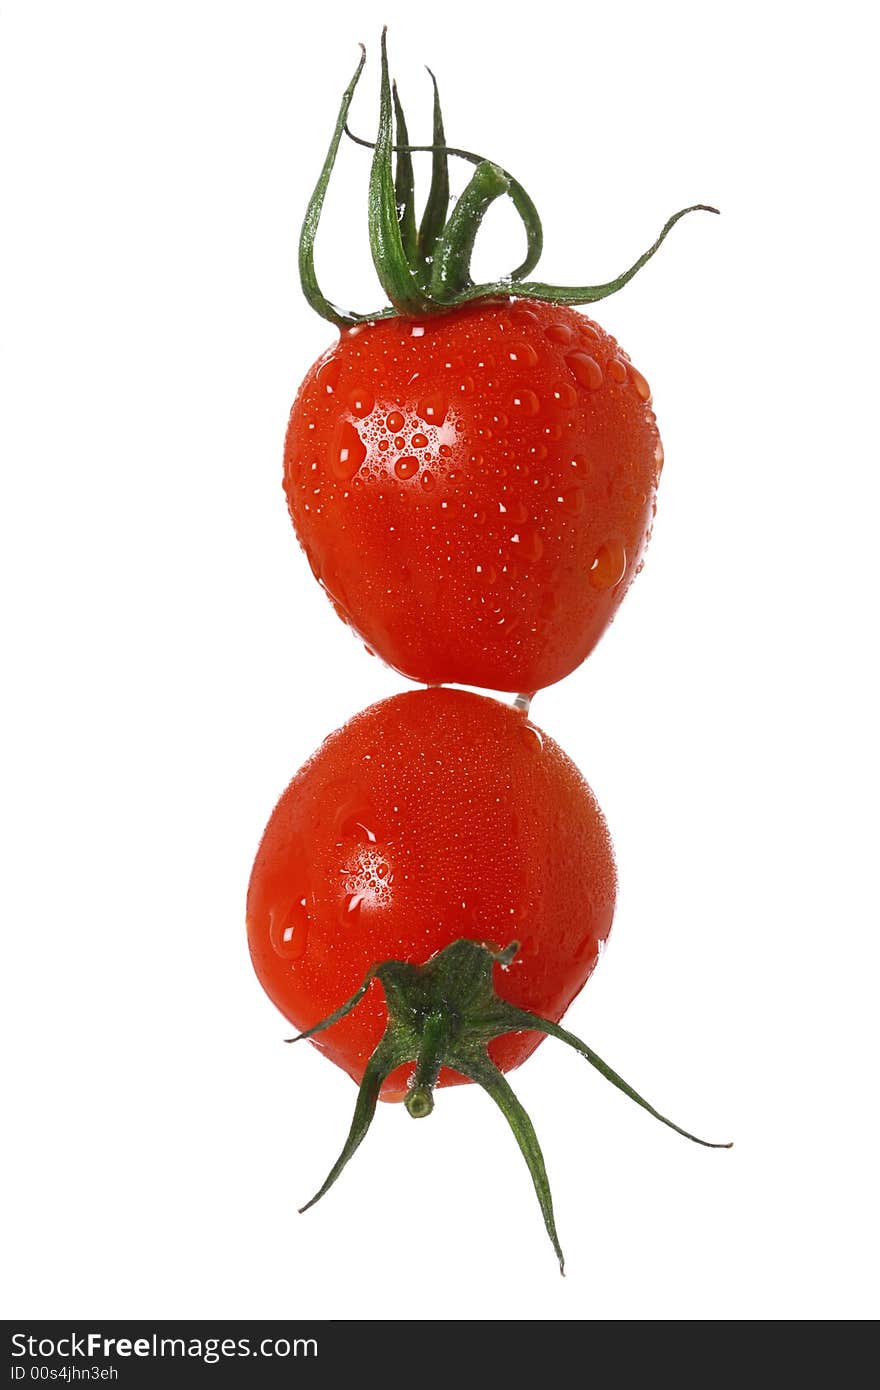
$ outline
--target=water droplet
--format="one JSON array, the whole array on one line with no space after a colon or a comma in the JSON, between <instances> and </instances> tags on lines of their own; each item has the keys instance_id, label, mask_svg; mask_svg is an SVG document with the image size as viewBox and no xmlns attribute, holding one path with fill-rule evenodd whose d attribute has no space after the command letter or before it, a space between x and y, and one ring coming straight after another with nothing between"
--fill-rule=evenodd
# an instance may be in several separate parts
<instances>
[{"instance_id":1,"label":"water droplet","mask_svg":"<svg viewBox=\"0 0 880 1390\"><path fill-rule=\"evenodd\" d=\"M656 467L656 475L658 479L662 471L665 457L662 441L658 438L655 446L654 455L654 459Z\"/></svg>"},{"instance_id":2,"label":"water droplet","mask_svg":"<svg viewBox=\"0 0 880 1390\"><path fill-rule=\"evenodd\" d=\"M450 405L444 394L438 392L424 396L417 405L417 415L427 423L440 426L444 423Z\"/></svg>"},{"instance_id":3,"label":"water droplet","mask_svg":"<svg viewBox=\"0 0 880 1390\"><path fill-rule=\"evenodd\" d=\"M309 925L306 896L292 901L289 905L270 912L269 925L269 934L271 943L276 953L284 959L295 960L303 956L307 944Z\"/></svg>"},{"instance_id":4,"label":"water droplet","mask_svg":"<svg viewBox=\"0 0 880 1390\"><path fill-rule=\"evenodd\" d=\"M614 357L606 364L606 370L610 379L617 384L623 384L627 379L627 366L620 358Z\"/></svg>"},{"instance_id":5,"label":"water droplet","mask_svg":"<svg viewBox=\"0 0 880 1390\"><path fill-rule=\"evenodd\" d=\"M392 411L387 415L385 423L387 428L391 434L397 434L403 429L405 421L403 415L398 411Z\"/></svg>"},{"instance_id":6,"label":"water droplet","mask_svg":"<svg viewBox=\"0 0 880 1390\"><path fill-rule=\"evenodd\" d=\"M528 521L529 514L528 510L524 504L516 499L508 498L506 504L499 504L499 512L504 505L504 513L507 517L507 521L515 525Z\"/></svg>"},{"instance_id":7,"label":"water droplet","mask_svg":"<svg viewBox=\"0 0 880 1390\"><path fill-rule=\"evenodd\" d=\"M518 325L525 329L531 328L533 326L540 323L538 316L535 312L522 305L517 305L510 310L510 320L513 325Z\"/></svg>"},{"instance_id":8,"label":"water droplet","mask_svg":"<svg viewBox=\"0 0 880 1390\"><path fill-rule=\"evenodd\" d=\"M523 415L532 416L536 415L540 409L540 402L536 393L528 387L523 387L515 389L512 399L513 406Z\"/></svg>"},{"instance_id":9,"label":"water droplet","mask_svg":"<svg viewBox=\"0 0 880 1390\"><path fill-rule=\"evenodd\" d=\"M426 491L432 491L435 485L435 480L433 474L429 471L424 471L421 476L421 486Z\"/></svg>"},{"instance_id":10,"label":"water droplet","mask_svg":"<svg viewBox=\"0 0 880 1390\"><path fill-rule=\"evenodd\" d=\"M360 893L349 893L344 896L342 907L342 919L344 925L354 925L360 917L361 908L364 900L364 894Z\"/></svg>"},{"instance_id":11,"label":"water droplet","mask_svg":"<svg viewBox=\"0 0 880 1390\"><path fill-rule=\"evenodd\" d=\"M553 386L553 399L555 404L564 409L572 409L577 403L577 393L570 383L564 382L560 382Z\"/></svg>"},{"instance_id":12,"label":"water droplet","mask_svg":"<svg viewBox=\"0 0 880 1390\"><path fill-rule=\"evenodd\" d=\"M498 572L495 566L491 563L477 564L475 569L478 579L489 586L496 582L498 576Z\"/></svg>"},{"instance_id":13,"label":"water droplet","mask_svg":"<svg viewBox=\"0 0 880 1390\"><path fill-rule=\"evenodd\" d=\"M517 340L510 343L508 347L507 356L511 362L527 368L534 367L538 362L538 355L535 349L531 344L524 341Z\"/></svg>"},{"instance_id":14,"label":"water droplet","mask_svg":"<svg viewBox=\"0 0 880 1390\"><path fill-rule=\"evenodd\" d=\"M423 337L425 334L425 326L421 324L413 324L411 328L410 336L417 338Z\"/></svg>"},{"instance_id":15,"label":"water droplet","mask_svg":"<svg viewBox=\"0 0 880 1390\"><path fill-rule=\"evenodd\" d=\"M347 400L349 409L357 417L362 418L370 414L374 408L375 400L373 394L365 387L356 387L350 391Z\"/></svg>"},{"instance_id":16,"label":"water droplet","mask_svg":"<svg viewBox=\"0 0 880 1390\"><path fill-rule=\"evenodd\" d=\"M516 546L515 556L529 564L536 561L543 555L543 542L537 529L531 526L522 526L510 538L511 544Z\"/></svg>"},{"instance_id":17,"label":"water droplet","mask_svg":"<svg viewBox=\"0 0 880 1390\"><path fill-rule=\"evenodd\" d=\"M418 449L426 448L429 442L427 437L422 433L416 433L412 435L411 444L411 448Z\"/></svg>"},{"instance_id":18,"label":"water droplet","mask_svg":"<svg viewBox=\"0 0 880 1390\"><path fill-rule=\"evenodd\" d=\"M405 480L410 479L418 471L419 465L418 460L412 456L401 456L396 460L394 470L398 478Z\"/></svg>"},{"instance_id":19,"label":"water droplet","mask_svg":"<svg viewBox=\"0 0 880 1390\"><path fill-rule=\"evenodd\" d=\"M509 618L502 613L491 615L488 631L488 635L495 640L505 641L515 632L519 624L518 617Z\"/></svg>"},{"instance_id":20,"label":"water droplet","mask_svg":"<svg viewBox=\"0 0 880 1390\"><path fill-rule=\"evenodd\" d=\"M559 497L559 502L563 511L572 516L579 516L584 513L586 506L586 494L581 488L570 488L563 490Z\"/></svg>"},{"instance_id":21,"label":"water droplet","mask_svg":"<svg viewBox=\"0 0 880 1390\"><path fill-rule=\"evenodd\" d=\"M520 732L521 737L529 746L534 751L543 751L543 738L539 730L528 722L522 725Z\"/></svg>"},{"instance_id":22,"label":"water droplet","mask_svg":"<svg viewBox=\"0 0 880 1390\"><path fill-rule=\"evenodd\" d=\"M547 339L557 344L568 345L574 340L574 333L572 328L568 324L561 322L556 322L547 326L545 330L545 335Z\"/></svg>"},{"instance_id":23,"label":"water droplet","mask_svg":"<svg viewBox=\"0 0 880 1390\"><path fill-rule=\"evenodd\" d=\"M625 573L627 561L626 551L622 543L616 539L602 545L597 552L589 572L589 579L592 586L600 591L615 587L622 579Z\"/></svg>"},{"instance_id":24,"label":"water droplet","mask_svg":"<svg viewBox=\"0 0 880 1390\"><path fill-rule=\"evenodd\" d=\"M316 378L319 387L327 394L333 394L338 383L341 364L339 359L331 357L319 368Z\"/></svg>"},{"instance_id":25,"label":"water droplet","mask_svg":"<svg viewBox=\"0 0 880 1390\"><path fill-rule=\"evenodd\" d=\"M353 811L346 807L342 809L337 822L337 834L345 838L353 838L365 844L377 844L377 835L370 825L371 816L369 812L363 809L357 809Z\"/></svg>"},{"instance_id":26,"label":"water droplet","mask_svg":"<svg viewBox=\"0 0 880 1390\"><path fill-rule=\"evenodd\" d=\"M350 421L343 420L337 433L336 447L330 458L331 470L339 479L347 481L352 478L366 458L366 448L358 432Z\"/></svg>"},{"instance_id":27,"label":"water droplet","mask_svg":"<svg viewBox=\"0 0 880 1390\"><path fill-rule=\"evenodd\" d=\"M575 453L570 460L570 466L577 477L582 478L588 477L589 473L589 466L585 455L581 453Z\"/></svg>"},{"instance_id":28,"label":"water droplet","mask_svg":"<svg viewBox=\"0 0 880 1390\"><path fill-rule=\"evenodd\" d=\"M634 367L630 366L629 371L630 376L637 393L641 400L645 402L649 401L651 397L651 391L648 382L641 373L637 371Z\"/></svg>"},{"instance_id":29,"label":"water droplet","mask_svg":"<svg viewBox=\"0 0 880 1390\"><path fill-rule=\"evenodd\" d=\"M565 362L580 385L590 390L598 389L602 385L603 379L602 369L593 357L580 349L566 355Z\"/></svg>"},{"instance_id":30,"label":"water droplet","mask_svg":"<svg viewBox=\"0 0 880 1390\"><path fill-rule=\"evenodd\" d=\"M472 376L466 374L458 383L457 389L461 395L467 395L473 392L475 384Z\"/></svg>"}]
</instances>

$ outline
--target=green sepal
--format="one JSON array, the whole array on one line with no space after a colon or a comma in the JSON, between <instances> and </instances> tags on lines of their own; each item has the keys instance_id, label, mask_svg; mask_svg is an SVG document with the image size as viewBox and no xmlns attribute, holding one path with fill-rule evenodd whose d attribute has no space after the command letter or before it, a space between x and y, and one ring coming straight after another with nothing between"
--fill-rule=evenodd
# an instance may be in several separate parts
<instances>
[{"instance_id":1,"label":"green sepal","mask_svg":"<svg viewBox=\"0 0 880 1390\"><path fill-rule=\"evenodd\" d=\"M334 1025L355 1008L375 978L381 982L385 993L389 1022L364 1071L351 1128L343 1150L323 1185L303 1210L315 1203L334 1183L365 1136L371 1122L383 1082L392 1071L407 1062L416 1062L404 1104L412 1118L423 1118L433 1110L432 1092L444 1065L482 1086L504 1113L529 1168L547 1232L563 1270L563 1263L544 1160L531 1120L488 1053L488 1042L508 1032L539 1031L571 1045L614 1085L661 1122L695 1143L714 1148L729 1148L731 1144L713 1144L699 1138L670 1121L646 1101L585 1044L557 1024L507 1003L496 994L493 977L495 965L508 966L518 947L514 942L501 952L468 939L458 939L421 966L393 959L373 966L357 991L334 1012L298 1036L303 1039Z\"/></svg>"},{"instance_id":2,"label":"green sepal","mask_svg":"<svg viewBox=\"0 0 880 1390\"><path fill-rule=\"evenodd\" d=\"M461 1053L451 1052L447 1059L448 1063L463 1075L480 1085L496 1103L507 1121L518 1143L530 1172L547 1232L558 1258L560 1273L564 1273L564 1257L559 1241L554 1218L552 1197L542 1151L529 1115L518 1099L501 1071L487 1055L479 1056L469 1050Z\"/></svg>"},{"instance_id":3,"label":"green sepal","mask_svg":"<svg viewBox=\"0 0 880 1390\"><path fill-rule=\"evenodd\" d=\"M354 74L343 95L330 145L318 181L308 204L300 235L298 262L302 290L310 306L323 317L340 327L391 316L394 310L381 310L374 314L364 315L340 309L325 297L319 286L314 266L314 245L326 195L353 96L366 60L366 50L361 44L361 56Z\"/></svg>"},{"instance_id":4,"label":"green sepal","mask_svg":"<svg viewBox=\"0 0 880 1390\"><path fill-rule=\"evenodd\" d=\"M445 147L445 134L437 80L429 67L428 71L433 87L432 174L429 192L419 227L417 243L419 273L424 283L429 278L432 264L435 244L446 222L450 198L450 189L447 151Z\"/></svg>"},{"instance_id":5,"label":"green sepal","mask_svg":"<svg viewBox=\"0 0 880 1390\"><path fill-rule=\"evenodd\" d=\"M395 119L396 140L395 175L395 198L404 254L409 264L414 263L417 253L417 235L415 211L414 182L412 159L408 149L408 133L403 109L399 96L396 83L392 83L392 96Z\"/></svg>"},{"instance_id":6,"label":"green sepal","mask_svg":"<svg viewBox=\"0 0 880 1390\"><path fill-rule=\"evenodd\" d=\"M535 267L542 251L543 233L536 207L520 183L503 168L470 151L446 145L437 83L429 68L434 90L433 143L428 146L410 145L403 108L389 75L386 30L382 30L379 128L375 143L353 135L347 124L352 99L365 62L364 46L355 74L343 94L330 146L304 218L299 245L300 280L307 300L317 312L341 328L396 316L422 317L443 313L474 302L522 298L576 306L602 300L625 286L654 255L675 223L697 209L717 213L717 208L699 204L681 210L668 219L655 243L627 270L610 282L592 286L558 286L524 279ZM366 314L342 310L325 297L318 284L314 263L314 244L327 190L343 132L357 143L373 149L368 201L370 248L378 277L393 306ZM489 202L504 194L509 196L523 224L527 239L526 258L509 276L474 286L469 267L475 238ZM432 182L421 223L416 232L414 181L411 154L419 150L432 153ZM460 157L476 165L475 175L449 215L449 156Z\"/></svg>"},{"instance_id":7,"label":"green sepal","mask_svg":"<svg viewBox=\"0 0 880 1390\"><path fill-rule=\"evenodd\" d=\"M535 267L543 251L543 229L536 206L521 183L506 169L496 164L508 184L507 193L522 222L527 241L526 255L523 261L510 275L510 281L518 281ZM406 147L410 153L432 153L435 158L453 156L476 166L487 162L483 156L463 148L446 145L418 145L412 144ZM375 143L354 134L346 123L344 132L353 143L366 148L375 149ZM447 306L436 305L435 312ZM448 206L448 182L446 200ZM429 254L425 247L425 256Z\"/></svg>"},{"instance_id":8,"label":"green sepal","mask_svg":"<svg viewBox=\"0 0 880 1390\"><path fill-rule=\"evenodd\" d=\"M504 1031L517 1029L540 1031L569 1045L582 1056L613 1085L656 1119L690 1141L707 1148L732 1148L732 1143L707 1141L684 1129L657 1110L581 1040L558 1024L542 1018L527 1011L516 1009L502 1002L502 1006L494 1020L487 1020L483 1026L498 1027Z\"/></svg>"},{"instance_id":9,"label":"green sepal","mask_svg":"<svg viewBox=\"0 0 880 1390\"><path fill-rule=\"evenodd\" d=\"M515 281L507 278L478 285L456 295L449 303L448 308L479 300L487 300L501 298L526 298L551 303L575 306L602 300L623 288L655 254L672 228L681 218L694 211L720 212L717 208L706 205L694 205L679 211L668 219L654 243L631 267L613 280L596 286L559 286L537 281Z\"/></svg>"},{"instance_id":10,"label":"green sepal","mask_svg":"<svg viewBox=\"0 0 880 1390\"><path fill-rule=\"evenodd\" d=\"M368 219L371 253L378 278L393 307L400 315L412 317L427 314L437 307L424 293L407 258L401 232L393 171L392 99L387 54L386 32L383 28L381 42L381 71L379 123L371 170L368 200Z\"/></svg>"},{"instance_id":11,"label":"green sepal","mask_svg":"<svg viewBox=\"0 0 880 1390\"><path fill-rule=\"evenodd\" d=\"M339 1157L319 1190L300 1210L302 1214L318 1201L334 1183L366 1135L374 1116L381 1086L393 1070L409 1058L390 1038L383 1038L371 1056L365 1068L348 1137Z\"/></svg>"}]
</instances>

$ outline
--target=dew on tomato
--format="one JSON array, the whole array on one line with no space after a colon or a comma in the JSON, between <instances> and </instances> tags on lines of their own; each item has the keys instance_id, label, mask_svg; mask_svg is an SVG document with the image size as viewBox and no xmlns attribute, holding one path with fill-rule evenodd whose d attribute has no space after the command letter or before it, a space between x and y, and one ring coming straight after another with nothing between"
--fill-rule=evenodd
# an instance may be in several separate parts
<instances>
[{"instance_id":1,"label":"dew on tomato","mask_svg":"<svg viewBox=\"0 0 880 1390\"><path fill-rule=\"evenodd\" d=\"M602 385L604 379L602 369L596 359L585 352L577 351L567 355L565 359L566 364L579 384L590 391L598 390Z\"/></svg>"},{"instance_id":2,"label":"dew on tomato","mask_svg":"<svg viewBox=\"0 0 880 1390\"><path fill-rule=\"evenodd\" d=\"M601 590L613 588L620 583L626 570L627 557L623 544L618 540L613 540L602 545L596 555L589 573L590 582L596 588Z\"/></svg>"},{"instance_id":3,"label":"dew on tomato","mask_svg":"<svg viewBox=\"0 0 880 1390\"><path fill-rule=\"evenodd\" d=\"M628 377L627 366L621 359L612 357L608 363L606 368L609 378L614 382L618 384L626 383Z\"/></svg>"}]
</instances>

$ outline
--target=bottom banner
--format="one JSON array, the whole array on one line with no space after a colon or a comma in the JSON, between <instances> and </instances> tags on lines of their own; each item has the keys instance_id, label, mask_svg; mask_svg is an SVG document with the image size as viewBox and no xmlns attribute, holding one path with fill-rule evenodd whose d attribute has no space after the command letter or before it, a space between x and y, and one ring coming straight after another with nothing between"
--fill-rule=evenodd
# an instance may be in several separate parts
<instances>
[{"instance_id":1,"label":"bottom banner","mask_svg":"<svg viewBox=\"0 0 880 1390\"><path fill-rule=\"evenodd\" d=\"M337 1385L339 1373L350 1373L364 1380L377 1373L393 1383L398 1374L409 1381L429 1373L435 1378L446 1370L472 1373L482 1366L501 1371L510 1352L510 1365L523 1369L525 1348L520 1334L514 1356L504 1323L475 1322L289 1321L95 1321L4 1321L8 1368L0 1371L0 1385L67 1384L110 1384L124 1390L170 1383L187 1387ZM581 1340L579 1324L570 1324L572 1333ZM535 1351L545 1339L539 1333ZM546 1366L546 1347L540 1361Z\"/></svg>"}]
</instances>

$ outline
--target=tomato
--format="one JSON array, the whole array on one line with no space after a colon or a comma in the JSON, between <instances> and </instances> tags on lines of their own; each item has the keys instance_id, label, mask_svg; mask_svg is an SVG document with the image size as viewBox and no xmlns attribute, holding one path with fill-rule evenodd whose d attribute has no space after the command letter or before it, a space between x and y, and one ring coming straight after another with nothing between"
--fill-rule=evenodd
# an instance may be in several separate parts
<instances>
[{"instance_id":1,"label":"tomato","mask_svg":"<svg viewBox=\"0 0 880 1390\"><path fill-rule=\"evenodd\" d=\"M418 321L398 317L343 331L337 344L313 365L300 388L290 418L284 454L284 484L293 524L314 572L341 616L391 667L426 684L449 682L528 693L560 680L584 660L609 624L641 562L651 524L663 455L647 384L611 336L574 309L535 301L479 303Z\"/></svg>"},{"instance_id":2,"label":"tomato","mask_svg":"<svg viewBox=\"0 0 880 1390\"><path fill-rule=\"evenodd\" d=\"M402 105L392 85L382 31L379 124L373 148L368 205L370 252L389 306L370 314L340 310L322 291L315 271L315 234L366 53L343 94L330 144L303 222L299 248L300 281L310 306L340 329L340 339L308 371L291 411L284 452L284 485L293 525L314 573L342 619L393 668L429 687L374 704L331 736L297 774L274 810L257 853L248 893L248 939L255 970L269 997L300 1032L359 1083L358 1097L345 1146L310 1206L332 1186L365 1136L379 1098L402 1101L413 1119L432 1112L434 1086L475 1081L502 1109L529 1168L548 1235L563 1266L543 1156L531 1122L504 1077L548 1035L566 1043L637 1104L678 1133L706 1145L659 1112L559 1021L591 973L612 925L617 880L607 827L592 792L570 760L518 707L442 686L449 683L530 694L563 678L585 659L608 626L640 565L650 531L663 455L647 382L607 332L570 306L595 302L628 284L685 214L713 208L697 203L670 216L653 245L624 273L602 285L555 286L529 279L544 242L537 210L518 180L495 163L447 143L436 81L431 146L411 146ZM501 279L476 284L470 271L474 241L488 206L508 195L526 231L526 259ZM431 151L431 187L417 226L412 153ZM448 162L451 154L475 168L467 187L451 201Z\"/></svg>"},{"instance_id":3,"label":"tomato","mask_svg":"<svg viewBox=\"0 0 880 1390\"><path fill-rule=\"evenodd\" d=\"M295 777L271 816L254 864L247 905L249 947L257 976L275 1005L300 1031L311 1027L349 999L375 964L393 957L419 966L454 941L468 939L500 948L519 941L519 950L509 967L494 966L496 992L511 1004L556 1022L586 982L611 927L617 885L607 826L591 790L569 758L520 711L487 697L454 690L411 691L371 706L329 737ZM384 995L375 983L355 1010L312 1039L326 1055L359 1082L388 1021ZM488 1044L491 1057L503 1071L517 1066L536 1049L538 1032L509 1032ZM394 1070L382 1088L383 1099L402 1099L412 1064ZM464 1079L444 1068L439 1085Z\"/></svg>"}]
</instances>

